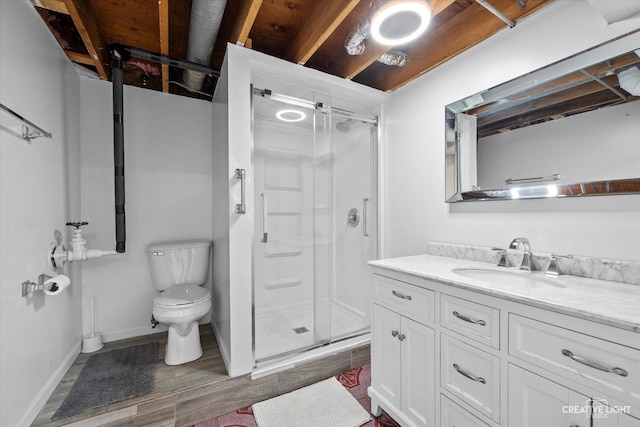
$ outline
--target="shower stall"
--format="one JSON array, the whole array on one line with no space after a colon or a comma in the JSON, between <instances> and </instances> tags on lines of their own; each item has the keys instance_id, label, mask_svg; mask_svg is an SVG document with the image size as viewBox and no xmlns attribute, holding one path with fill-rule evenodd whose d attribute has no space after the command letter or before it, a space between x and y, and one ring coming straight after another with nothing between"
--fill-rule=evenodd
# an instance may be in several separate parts
<instances>
[{"instance_id":1,"label":"shower stall","mask_svg":"<svg viewBox=\"0 0 640 427\"><path fill-rule=\"evenodd\" d=\"M379 117L388 94L359 84L229 44L212 104L213 132L213 200L212 325L224 362L231 376L270 371L293 361L354 348L366 342L370 328L371 281L367 262L378 257L378 190Z\"/></svg>"},{"instance_id":2,"label":"shower stall","mask_svg":"<svg viewBox=\"0 0 640 427\"><path fill-rule=\"evenodd\" d=\"M377 118L363 106L335 98L326 93L257 75L252 91L253 137L253 203L257 212L254 216L253 271L253 351L256 364L286 355L299 352L369 331L371 291L367 261L376 258L376 188Z\"/></svg>"}]
</instances>

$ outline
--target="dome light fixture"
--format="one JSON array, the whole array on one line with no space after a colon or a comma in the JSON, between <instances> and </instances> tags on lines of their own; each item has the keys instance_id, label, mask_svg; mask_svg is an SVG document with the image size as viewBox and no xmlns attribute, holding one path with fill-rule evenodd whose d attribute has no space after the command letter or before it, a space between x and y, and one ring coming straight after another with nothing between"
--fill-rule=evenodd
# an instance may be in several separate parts
<instances>
[{"instance_id":1,"label":"dome light fixture","mask_svg":"<svg viewBox=\"0 0 640 427\"><path fill-rule=\"evenodd\" d=\"M404 44L416 39L425 31L429 24L431 17L431 12L425 0L391 0L378 8L373 14L371 21L371 36L380 44L392 46Z\"/></svg>"},{"instance_id":2,"label":"dome light fixture","mask_svg":"<svg viewBox=\"0 0 640 427\"><path fill-rule=\"evenodd\" d=\"M306 114L301 111L293 109L284 109L286 110L281 110L276 113L276 116L279 120L287 122L300 122L306 118Z\"/></svg>"}]
</instances>

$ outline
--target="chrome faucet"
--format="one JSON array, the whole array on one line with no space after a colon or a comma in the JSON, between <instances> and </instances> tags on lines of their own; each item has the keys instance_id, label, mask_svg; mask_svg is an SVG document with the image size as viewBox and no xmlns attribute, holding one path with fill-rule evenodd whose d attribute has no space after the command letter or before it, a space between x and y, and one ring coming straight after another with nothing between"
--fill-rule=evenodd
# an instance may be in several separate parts
<instances>
[{"instance_id":1,"label":"chrome faucet","mask_svg":"<svg viewBox=\"0 0 640 427\"><path fill-rule=\"evenodd\" d=\"M518 237L513 240L509 246L509 249L513 249L520 250L524 251L522 262L519 270L531 271L531 248L530 243L528 239L523 237Z\"/></svg>"},{"instance_id":2,"label":"chrome faucet","mask_svg":"<svg viewBox=\"0 0 640 427\"><path fill-rule=\"evenodd\" d=\"M557 277L562 274L560 271L558 264L558 258L574 259L572 255L567 255L551 254L550 258L550 262L544 274L553 277Z\"/></svg>"},{"instance_id":3,"label":"chrome faucet","mask_svg":"<svg viewBox=\"0 0 640 427\"><path fill-rule=\"evenodd\" d=\"M492 246L491 250L493 251L497 251L499 253L500 257L499 261L497 265L497 266L502 267L507 267L506 253L506 249L497 248Z\"/></svg>"}]
</instances>

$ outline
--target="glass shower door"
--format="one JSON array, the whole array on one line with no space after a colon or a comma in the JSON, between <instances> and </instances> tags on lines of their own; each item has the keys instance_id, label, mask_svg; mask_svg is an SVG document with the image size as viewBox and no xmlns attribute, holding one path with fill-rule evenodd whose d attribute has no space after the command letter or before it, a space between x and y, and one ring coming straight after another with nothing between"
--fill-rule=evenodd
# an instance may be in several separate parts
<instances>
[{"instance_id":1,"label":"glass shower door","mask_svg":"<svg viewBox=\"0 0 640 427\"><path fill-rule=\"evenodd\" d=\"M332 106L330 97L323 93L260 75L254 81L253 107L254 229L253 260L253 285L254 359L256 363L312 348L369 331L371 292L368 261L375 258L377 221L376 180L377 122L375 116L364 116ZM348 103L347 107L358 111L362 106Z\"/></svg>"},{"instance_id":2,"label":"glass shower door","mask_svg":"<svg viewBox=\"0 0 640 427\"><path fill-rule=\"evenodd\" d=\"M332 341L370 331L370 305L372 296L369 267L367 262L376 258L377 212L376 185L377 124L368 117L340 113L333 108L331 141L334 160L333 175L336 188L334 198L334 275L331 290Z\"/></svg>"},{"instance_id":3,"label":"glass shower door","mask_svg":"<svg viewBox=\"0 0 640 427\"><path fill-rule=\"evenodd\" d=\"M254 126L254 203L255 209L254 234L254 354L256 362L319 345L330 339L330 307L318 305L317 301L329 286L330 272L330 245L318 245L320 239L330 234L326 228L331 224L327 217L330 206L318 209L317 204L330 192L329 174L316 164L317 152L330 144L325 139L325 119L314 107L314 102L299 102L295 104L263 96L259 91L253 96Z\"/></svg>"}]
</instances>

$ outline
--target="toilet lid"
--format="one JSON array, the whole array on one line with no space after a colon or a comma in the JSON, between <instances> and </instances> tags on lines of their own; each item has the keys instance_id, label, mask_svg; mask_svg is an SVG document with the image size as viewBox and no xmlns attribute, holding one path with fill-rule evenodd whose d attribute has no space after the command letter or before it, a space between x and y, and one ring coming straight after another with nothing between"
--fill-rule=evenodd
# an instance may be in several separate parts
<instances>
[{"instance_id":1,"label":"toilet lid","mask_svg":"<svg viewBox=\"0 0 640 427\"><path fill-rule=\"evenodd\" d=\"M208 290L196 285L188 285L184 286L179 286L173 287L163 292L155 298L155 302L157 305L166 306L173 306L197 303L210 298L210 293Z\"/></svg>"}]
</instances>

